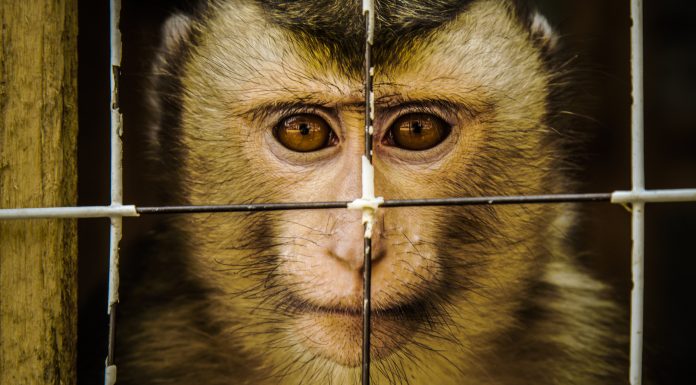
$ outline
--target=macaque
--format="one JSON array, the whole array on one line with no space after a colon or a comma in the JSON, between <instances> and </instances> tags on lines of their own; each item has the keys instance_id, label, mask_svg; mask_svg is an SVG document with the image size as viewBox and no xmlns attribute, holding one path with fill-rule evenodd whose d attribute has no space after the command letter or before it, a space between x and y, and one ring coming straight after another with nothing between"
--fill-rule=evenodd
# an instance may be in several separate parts
<instances>
[{"instance_id":1,"label":"macaque","mask_svg":"<svg viewBox=\"0 0 696 385\"><path fill-rule=\"evenodd\" d=\"M166 23L152 78L152 158L166 204L222 204L276 202L353 201L361 195L361 156L364 150L364 25L360 1L209 0L191 14L175 14ZM378 211L372 242L372 383L421 385L612 384L625 383L625 320L605 287L579 267L567 238L576 221L573 204L546 205L383 208ZM362 312L363 229L360 212L344 209L249 213L177 215L166 219L151 246L132 256L120 316L117 360L120 384L324 384L347 385L360 383ZM572 69L563 63L559 41L543 17L519 0L433 1L377 0L375 43L375 109L373 157L377 195L389 199L538 194L571 192L574 183L568 173L576 133L567 118L572 110Z\"/></svg>"}]
</instances>

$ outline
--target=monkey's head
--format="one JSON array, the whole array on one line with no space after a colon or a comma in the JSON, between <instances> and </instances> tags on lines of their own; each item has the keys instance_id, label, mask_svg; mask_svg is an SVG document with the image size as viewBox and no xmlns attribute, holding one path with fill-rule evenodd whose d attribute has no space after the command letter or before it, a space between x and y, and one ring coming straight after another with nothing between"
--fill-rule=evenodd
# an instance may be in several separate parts
<instances>
[{"instance_id":1,"label":"monkey's head","mask_svg":"<svg viewBox=\"0 0 696 385\"><path fill-rule=\"evenodd\" d=\"M163 48L154 80L158 115L153 137L173 201L179 204L223 204L261 202L349 201L361 197L361 155L364 151L363 24L359 1L258 1L212 1L195 16L174 16L165 26ZM556 193L566 187L560 148L569 134L556 125L562 74L551 64L556 42L544 19L512 0L432 1L378 1L375 49L375 107L373 154L377 195L389 199ZM373 355L380 377L398 372L416 379L434 375L454 379L496 356L524 325L519 324L540 278L560 249L567 223L559 206L530 206L379 209L373 240ZM289 377L322 374L334 379L356 371L360 361L363 251L363 230L359 211L329 210L183 216L172 221L176 234L186 240L185 263L209 293L205 318L216 327L216 348L247 357L256 367ZM410 367L420 367L420 374L411 373Z\"/></svg>"}]
</instances>

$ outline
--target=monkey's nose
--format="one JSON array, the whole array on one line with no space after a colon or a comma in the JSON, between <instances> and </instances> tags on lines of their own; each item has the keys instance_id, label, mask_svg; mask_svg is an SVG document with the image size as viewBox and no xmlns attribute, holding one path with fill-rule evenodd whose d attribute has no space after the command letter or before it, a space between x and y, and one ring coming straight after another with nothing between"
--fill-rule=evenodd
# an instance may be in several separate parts
<instances>
[{"instance_id":1,"label":"monkey's nose","mask_svg":"<svg viewBox=\"0 0 696 385\"><path fill-rule=\"evenodd\" d=\"M362 270L364 263L365 249L366 245L364 235L364 228L359 219L346 224L338 229L333 235L333 241L328 251L330 255L351 270L358 271ZM372 257L373 261L377 259L381 253L373 252ZM375 244L377 240L373 238L371 245Z\"/></svg>"}]
</instances>

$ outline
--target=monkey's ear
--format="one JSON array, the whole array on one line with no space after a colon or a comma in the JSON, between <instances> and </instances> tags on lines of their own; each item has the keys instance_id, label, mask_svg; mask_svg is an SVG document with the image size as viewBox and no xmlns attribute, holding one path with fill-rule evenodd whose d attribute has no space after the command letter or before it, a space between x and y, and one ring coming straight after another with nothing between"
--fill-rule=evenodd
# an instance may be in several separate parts
<instances>
[{"instance_id":1,"label":"monkey's ear","mask_svg":"<svg viewBox=\"0 0 696 385\"><path fill-rule=\"evenodd\" d=\"M159 49L154 57L148 90L150 128L149 133L149 152L156 161L157 171L166 170L164 166L171 157L165 150L164 144L172 141L168 139L176 129L168 122L178 122L178 108L179 102L178 97L180 93L178 80L182 63L182 54L192 39L193 23L192 17L185 14L175 13L170 16L162 26L161 31Z\"/></svg>"},{"instance_id":2,"label":"monkey's ear","mask_svg":"<svg viewBox=\"0 0 696 385\"><path fill-rule=\"evenodd\" d=\"M533 37L545 52L552 53L558 48L558 36L544 16L538 12L534 12L531 17L530 22L530 32Z\"/></svg>"},{"instance_id":3,"label":"monkey's ear","mask_svg":"<svg viewBox=\"0 0 696 385\"><path fill-rule=\"evenodd\" d=\"M163 26L162 31L162 49L166 52L177 52L179 48L186 43L187 43L190 37L192 26L192 21L190 16L183 14L177 13L170 16Z\"/></svg>"}]
</instances>

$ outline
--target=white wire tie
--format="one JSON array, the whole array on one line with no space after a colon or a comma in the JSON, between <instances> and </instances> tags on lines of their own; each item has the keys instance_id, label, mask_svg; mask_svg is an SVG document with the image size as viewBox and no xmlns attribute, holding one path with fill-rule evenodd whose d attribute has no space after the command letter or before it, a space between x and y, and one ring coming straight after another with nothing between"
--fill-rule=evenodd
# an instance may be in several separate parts
<instances>
[{"instance_id":1,"label":"white wire tie","mask_svg":"<svg viewBox=\"0 0 696 385\"><path fill-rule=\"evenodd\" d=\"M347 208L353 210L362 210L362 222L365 227L365 238L371 239L372 235L372 229L379 206L384 203L383 197L374 197L370 198L360 198L348 203Z\"/></svg>"}]
</instances>

